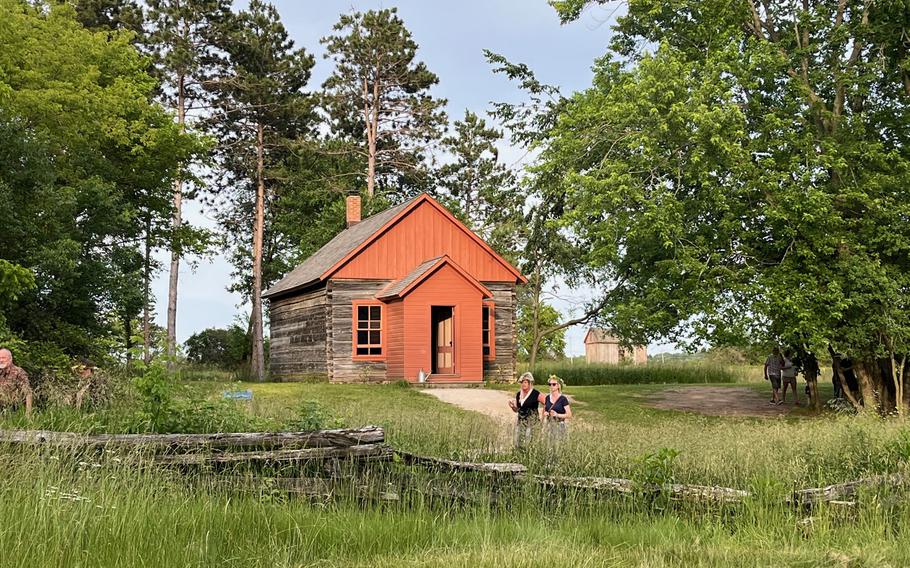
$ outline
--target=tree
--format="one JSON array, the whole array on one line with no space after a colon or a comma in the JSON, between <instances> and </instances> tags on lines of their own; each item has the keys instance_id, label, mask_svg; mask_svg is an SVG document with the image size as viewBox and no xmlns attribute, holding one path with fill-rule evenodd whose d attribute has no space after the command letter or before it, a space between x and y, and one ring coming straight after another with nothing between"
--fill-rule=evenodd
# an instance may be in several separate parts
<instances>
[{"instance_id":1,"label":"tree","mask_svg":"<svg viewBox=\"0 0 910 568\"><path fill-rule=\"evenodd\" d=\"M539 334L542 328L557 327L560 323L561 315L559 311L539 298L527 298L530 294L535 294L536 289L532 287L526 287L520 290L518 300L517 335L519 356L528 358L532 370L535 366L530 363L532 356L535 364L538 358L558 359L564 356L566 344L565 335L567 328L562 327L553 332L546 335Z\"/></svg>"},{"instance_id":2,"label":"tree","mask_svg":"<svg viewBox=\"0 0 910 568\"><path fill-rule=\"evenodd\" d=\"M182 133L187 130L187 117L211 104L209 93L203 86L216 62L214 41L219 28L224 26L230 14L229 2L225 0L148 0L149 48L155 57L156 67L163 86L163 100L175 111L177 123ZM205 240L205 235L191 229L183 222L182 209L185 193L185 183L192 180L188 174L191 164L181 164L181 174L174 179L172 227L174 238L169 247L171 252L168 293L167 322L167 355L174 358L176 352L176 330L178 287L180 263L184 250Z\"/></svg>"},{"instance_id":3,"label":"tree","mask_svg":"<svg viewBox=\"0 0 910 568\"><path fill-rule=\"evenodd\" d=\"M110 286L113 278L140 270L134 261L150 235L149 222L171 218L166 193L179 163L197 149L195 138L179 133L168 114L152 101L156 81L145 72L145 61L131 44L132 34L116 31L91 32L78 23L72 6L54 3L31 3L1 0L0 9L0 117L0 214L4 220L0 241L4 258L33 272L36 286L22 293L5 314L10 329L24 341L50 345L56 353L101 357L116 312L128 309L136 317L136 304Z\"/></svg>"},{"instance_id":4,"label":"tree","mask_svg":"<svg viewBox=\"0 0 910 568\"><path fill-rule=\"evenodd\" d=\"M314 60L304 49L296 49L273 6L258 0L252 0L247 11L240 12L219 40L219 46L228 56L226 73L213 81L218 111L212 122L221 144L218 151L227 176L222 182L230 210L220 217L237 239L238 219L252 219L242 234L251 236L251 247L235 248L235 266L244 267L246 257L251 257L251 281L245 291L252 302L251 328L252 340L251 372L256 379L262 381L265 375L261 294L264 284L262 271L266 221L270 219L269 209L281 179L281 168L289 157L292 141L311 134L314 125L312 100L304 91Z\"/></svg>"},{"instance_id":5,"label":"tree","mask_svg":"<svg viewBox=\"0 0 910 568\"><path fill-rule=\"evenodd\" d=\"M686 337L719 345L745 341L785 342L813 352L852 355L861 389L850 396L858 406L903 412L908 402L904 384L905 354L910 352L910 224L908 133L906 127L910 105L910 58L898 31L906 22L904 8L896 3L857 2L680 2L672 10L653 0L629 1L627 15L619 19L609 54L597 62L593 87L573 97L560 114L542 160L565 169L560 182L570 208L565 222L579 242L593 251L586 260L591 267L625 273L628 282L604 311L624 336L637 340ZM554 3L565 21L577 17L586 2L572 0ZM641 45L655 46L653 53L642 51Z\"/></svg>"},{"instance_id":6,"label":"tree","mask_svg":"<svg viewBox=\"0 0 910 568\"><path fill-rule=\"evenodd\" d=\"M437 173L440 187L445 192L442 198L446 205L489 242L504 240L493 234L499 229L509 228L509 217L521 216L524 200L515 189L513 175L498 159L498 150L495 145L502 137L502 133L487 126L486 121L466 109L464 119L454 123L454 133L442 139L442 148L453 157L453 161L440 167Z\"/></svg>"},{"instance_id":7,"label":"tree","mask_svg":"<svg viewBox=\"0 0 910 568\"><path fill-rule=\"evenodd\" d=\"M245 330L239 324L234 324L225 329L210 328L194 334L186 340L187 359L194 363L202 365L210 365L225 369L232 370L238 368L248 357L250 344Z\"/></svg>"},{"instance_id":8,"label":"tree","mask_svg":"<svg viewBox=\"0 0 910 568\"><path fill-rule=\"evenodd\" d=\"M334 27L335 34L321 39L326 48L326 58L333 59L336 68L324 84L323 104L330 118L333 133L351 142L348 147L366 161L367 196L372 199L379 177L389 178L388 185L415 172L422 178L423 149L438 140L446 117L441 109L446 101L431 97L430 88L438 82L437 76L428 70L424 63L415 61L418 46L394 9L388 9L343 15Z\"/></svg>"},{"instance_id":9,"label":"tree","mask_svg":"<svg viewBox=\"0 0 910 568\"><path fill-rule=\"evenodd\" d=\"M551 316L552 307L546 303L548 293L559 279L571 286L587 284L615 282L613 275L603 270L593 270L584 260L586 251L571 240L559 222L566 213L566 195L559 182L563 175L563 166L555 161L532 164L517 185L514 200L519 204L508 217L498 219L494 236L512 243L515 257L523 273L530 277L525 292L520 295L519 309L530 368L535 369L539 349L548 345L551 337L561 337L570 326L588 323L597 317L615 292L605 288L598 297L584 305L579 315L562 321ZM520 103L494 103L493 116L509 130L512 142L527 149L530 155L546 147L567 100L557 87L541 83L528 66L510 62L501 55L485 50L485 55L495 73L504 74L511 80L516 81L527 96L527 100Z\"/></svg>"},{"instance_id":10,"label":"tree","mask_svg":"<svg viewBox=\"0 0 910 568\"><path fill-rule=\"evenodd\" d=\"M72 0L76 18L83 26L93 31L129 31L135 34L132 41L141 41L144 19L142 7L134 0Z\"/></svg>"}]
</instances>

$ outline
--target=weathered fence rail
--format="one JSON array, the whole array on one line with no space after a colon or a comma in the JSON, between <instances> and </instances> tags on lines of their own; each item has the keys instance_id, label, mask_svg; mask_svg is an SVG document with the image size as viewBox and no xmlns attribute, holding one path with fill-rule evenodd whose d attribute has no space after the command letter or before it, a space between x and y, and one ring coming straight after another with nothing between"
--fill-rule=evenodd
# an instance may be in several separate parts
<instances>
[{"instance_id":1,"label":"weathered fence rail","mask_svg":"<svg viewBox=\"0 0 910 568\"><path fill-rule=\"evenodd\" d=\"M72 447L82 449L114 448L149 452L154 462L163 465L187 466L242 463L290 463L316 461L336 463L346 461L397 461L409 467L422 467L441 471L464 472L525 480L548 489L570 489L626 495L663 494L674 500L721 504L740 503L752 496L750 492L733 488L684 484L651 485L621 478L530 475L525 465L516 463L471 462L432 457L397 450L385 444L384 429L378 426L367 426L363 428L297 432L228 433L206 434L107 434L91 435L40 430L0 430L0 445ZM910 487L910 474L892 474L876 476L817 488L806 488L794 492L785 500L790 505L810 509L822 503L853 504L861 491L885 488ZM332 481L321 482L299 478L253 478L243 481L247 489L259 479L263 484L298 494L331 494Z\"/></svg>"},{"instance_id":2,"label":"weathered fence rail","mask_svg":"<svg viewBox=\"0 0 910 568\"><path fill-rule=\"evenodd\" d=\"M166 454L154 457L157 463L168 465L195 465L252 462L287 462L335 459L340 460L372 461L392 459L394 453L391 448L382 444L365 444L361 445L332 447L322 447L251 452L230 452L208 453L198 452L179 454Z\"/></svg>"},{"instance_id":3,"label":"weathered fence rail","mask_svg":"<svg viewBox=\"0 0 910 568\"><path fill-rule=\"evenodd\" d=\"M819 488L811 488L795 491L789 500L792 504L807 508L811 508L822 503L836 503L840 505L851 504L860 492L864 490L873 490L883 488L895 488L903 486L910 486L910 476L902 474L891 474L875 476Z\"/></svg>"},{"instance_id":4,"label":"weathered fence rail","mask_svg":"<svg viewBox=\"0 0 910 568\"><path fill-rule=\"evenodd\" d=\"M274 432L195 434L107 434L89 435L41 430L0 430L0 444L47 445L67 446L136 448L175 451L186 451L252 449L262 450L302 448L333 448L380 444L385 442L384 429L376 425L353 429L340 429L304 432Z\"/></svg>"}]
</instances>

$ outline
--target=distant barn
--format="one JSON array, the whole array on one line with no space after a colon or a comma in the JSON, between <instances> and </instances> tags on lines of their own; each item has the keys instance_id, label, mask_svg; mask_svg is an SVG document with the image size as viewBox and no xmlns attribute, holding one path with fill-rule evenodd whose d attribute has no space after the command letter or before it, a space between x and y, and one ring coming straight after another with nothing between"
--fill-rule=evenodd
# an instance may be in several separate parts
<instances>
[{"instance_id":1,"label":"distant barn","mask_svg":"<svg viewBox=\"0 0 910 568\"><path fill-rule=\"evenodd\" d=\"M617 364L628 362L636 364L647 364L647 350L645 346L635 346L631 351L621 345L621 340L606 330L595 328L591 328L587 333L584 339L587 363L594 363Z\"/></svg>"},{"instance_id":2,"label":"distant barn","mask_svg":"<svg viewBox=\"0 0 910 568\"><path fill-rule=\"evenodd\" d=\"M270 301L270 377L280 382L322 376L333 382L358 382L417 381L422 372L431 375L428 382L477 383L487 378L514 379L516 364L515 336L516 284L528 281L514 267L430 196L423 194L407 202L362 220L360 196L347 197L347 228L262 295Z\"/></svg>"}]
</instances>

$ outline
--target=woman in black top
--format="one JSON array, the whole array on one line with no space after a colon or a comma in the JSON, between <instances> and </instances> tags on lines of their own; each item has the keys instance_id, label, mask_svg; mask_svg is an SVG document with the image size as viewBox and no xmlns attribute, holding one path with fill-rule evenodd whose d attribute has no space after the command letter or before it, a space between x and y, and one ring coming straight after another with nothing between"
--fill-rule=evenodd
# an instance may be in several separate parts
<instances>
[{"instance_id":1,"label":"woman in black top","mask_svg":"<svg viewBox=\"0 0 910 568\"><path fill-rule=\"evenodd\" d=\"M524 447L531 441L535 426L540 423L542 417L540 407L543 396L540 392L532 388L533 374L526 372L519 379L521 387L513 399L509 399L509 406L518 416L514 438L516 447Z\"/></svg>"},{"instance_id":2,"label":"woman in black top","mask_svg":"<svg viewBox=\"0 0 910 568\"><path fill-rule=\"evenodd\" d=\"M545 398L544 403L544 414L547 425L547 432L554 442L564 438L567 432L567 421L572 418L572 411L567 397L561 393L561 389L562 385L560 379L552 374L548 380L548 384L550 392Z\"/></svg>"}]
</instances>

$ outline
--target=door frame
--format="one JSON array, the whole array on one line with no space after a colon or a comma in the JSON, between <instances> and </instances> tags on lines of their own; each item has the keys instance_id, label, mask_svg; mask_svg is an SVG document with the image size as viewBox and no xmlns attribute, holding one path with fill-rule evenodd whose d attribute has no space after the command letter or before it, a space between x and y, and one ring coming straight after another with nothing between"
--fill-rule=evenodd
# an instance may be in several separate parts
<instances>
[{"instance_id":1,"label":"door frame","mask_svg":"<svg viewBox=\"0 0 910 568\"><path fill-rule=\"evenodd\" d=\"M438 341L433 341L436 337L436 323L434 322L433 311L434 308L448 308L451 310L452 330L452 373L433 373L442 376L458 376L458 366L456 357L458 342L456 320L456 305L440 305L430 304L430 316L429 320L430 332L431 351L430 355L431 359L431 363L430 367L431 371L436 367L438 356Z\"/></svg>"}]
</instances>

